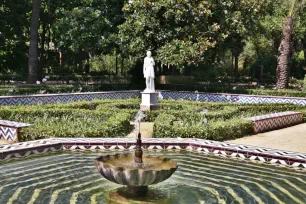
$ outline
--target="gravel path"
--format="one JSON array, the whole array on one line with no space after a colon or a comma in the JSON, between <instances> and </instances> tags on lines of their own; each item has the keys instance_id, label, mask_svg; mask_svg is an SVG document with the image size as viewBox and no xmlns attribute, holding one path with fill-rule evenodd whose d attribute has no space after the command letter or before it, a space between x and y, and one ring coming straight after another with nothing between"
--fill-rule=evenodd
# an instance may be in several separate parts
<instances>
[{"instance_id":1,"label":"gravel path","mask_svg":"<svg viewBox=\"0 0 306 204\"><path fill-rule=\"evenodd\" d=\"M153 133L153 129L154 123L152 122L142 122L140 126L140 133L141 131L142 138L152 138ZM134 129L130 134L125 137L132 138L136 138L138 134L138 129ZM131 125L134 125L133 121L132 123L131 121Z\"/></svg>"},{"instance_id":2,"label":"gravel path","mask_svg":"<svg viewBox=\"0 0 306 204\"><path fill-rule=\"evenodd\" d=\"M305 153L306 153L306 123L283 129L268 132L250 136L247 136L239 139L224 141L226 142L240 144L252 145L256 146L276 149L290 151Z\"/></svg>"}]
</instances>

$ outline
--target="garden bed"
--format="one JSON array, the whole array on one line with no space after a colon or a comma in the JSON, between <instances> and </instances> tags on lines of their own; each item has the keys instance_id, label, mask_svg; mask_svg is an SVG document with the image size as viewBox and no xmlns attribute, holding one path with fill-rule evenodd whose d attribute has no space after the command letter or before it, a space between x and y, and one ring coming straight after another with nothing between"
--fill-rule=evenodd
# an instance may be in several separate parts
<instances>
[{"instance_id":1,"label":"garden bed","mask_svg":"<svg viewBox=\"0 0 306 204\"><path fill-rule=\"evenodd\" d=\"M26 141L54 137L124 137L134 128L129 124L134 118L139 108L140 99L127 99L123 100L103 100L88 102L78 102L63 104L35 105L36 106L0 106L0 119L15 121L33 124L33 126L22 130L19 141ZM290 104L246 104L224 103L200 102L169 100L160 100L160 110L147 112L144 120L148 122L154 122L154 137L161 138L175 138L179 137L184 138L198 138L216 140L232 139L253 133L253 123L244 119L253 116L271 113L287 111L299 111L306 114L306 107Z\"/></svg>"}]
</instances>

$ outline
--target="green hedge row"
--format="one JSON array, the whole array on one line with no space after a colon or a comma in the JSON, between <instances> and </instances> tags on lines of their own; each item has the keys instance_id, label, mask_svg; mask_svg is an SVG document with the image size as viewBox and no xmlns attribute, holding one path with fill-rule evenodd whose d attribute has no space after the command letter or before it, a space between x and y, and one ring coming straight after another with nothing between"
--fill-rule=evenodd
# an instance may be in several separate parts
<instances>
[{"instance_id":1,"label":"green hedge row","mask_svg":"<svg viewBox=\"0 0 306 204\"><path fill-rule=\"evenodd\" d=\"M259 115L287 111L299 111L306 114L306 107L290 104L243 104L221 103L200 103L193 103L196 111L182 110L168 110L161 113L154 112L150 113L150 119L154 119L154 137L174 137L191 138L193 137L206 139L219 140L231 139L236 138L253 133L253 127L252 122L246 120L243 118ZM198 107L206 107L208 111L204 112L200 112ZM179 102L185 106L192 105L193 102ZM210 111L210 107L214 107L214 111Z\"/></svg>"},{"instance_id":2,"label":"green hedge row","mask_svg":"<svg viewBox=\"0 0 306 204\"><path fill-rule=\"evenodd\" d=\"M25 141L53 137L122 137L129 133L131 130L130 122L135 116L137 109L130 108L130 109L122 107L122 105L130 104L135 106L132 100L101 100L103 101L85 102L77 102L69 104L55 104L35 106L26 106L12 107L6 106L0 107L0 119L23 122L33 124L30 128L22 128L20 141Z\"/></svg>"},{"instance_id":3,"label":"green hedge row","mask_svg":"<svg viewBox=\"0 0 306 204\"><path fill-rule=\"evenodd\" d=\"M215 121L210 124L203 124L187 126L181 126L175 124L175 117L171 115L163 113L159 115L156 119L154 125L154 137L161 138L159 137L174 138L198 138L212 140L219 140L232 139L246 135L253 133L253 126L252 122L242 119L234 119L227 121Z\"/></svg>"},{"instance_id":4,"label":"green hedge row","mask_svg":"<svg viewBox=\"0 0 306 204\"><path fill-rule=\"evenodd\" d=\"M34 140L39 139L53 137L122 137L129 133L132 129L129 122L131 117L131 113L122 112L113 115L103 121L98 118L89 116L85 118L75 118L67 116L60 118L50 117L46 119L42 118L41 120L35 122L34 125L28 128L23 128L21 132L22 137L19 139L22 141Z\"/></svg>"},{"instance_id":5,"label":"green hedge row","mask_svg":"<svg viewBox=\"0 0 306 204\"><path fill-rule=\"evenodd\" d=\"M43 90L50 94L65 93L91 92L108 91L132 90L141 90L145 88L143 84L96 84L94 85L33 85L11 86L0 86L0 96L21 95L23 95L40 94Z\"/></svg>"},{"instance_id":6,"label":"green hedge row","mask_svg":"<svg viewBox=\"0 0 306 204\"><path fill-rule=\"evenodd\" d=\"M56 93L73 93L80 92L80 88L82 88L82 92L89 92L108 91L131 90L141 90L145 89L144 84L97 84L93 85L34 85L12 86L0 86L0 95L4 96L11 95L20 95L39 94L42 90L46 90L49 94ZM256 89L248 87L244 87L238 86L235 89L233 86L227 87L220 85L216 86L204 85L186 85L164 84L156 84L156 89L162 90L177 91L193 91L216 93L228 93L239 94L260 95L273 96L296 97L306 97L306 91L302 91L289 89L283 90L261 89Z\"/></svg>"},{"instance_id":7,"label":"green hedge row","mask_svg":"<svg viewBox=\"0 0 306 204\"><path fill-rule=\"evenodd\" d=\"M4 106L0 107L0 119L30 123L35 125L22 129L20 141L24 141L52 137L121 137L126 135L132 130L129 122L133 120L139 108L140 99L129 99L125 100L100 100L89 102L76 102L65 104L55 104L28 106ZM173 137L192 138L192 137L217 140L233 139L247 134L251 134L253 130L251 122L242 118L264 114L287 111L300 111L304 113L306 118L306 107L290 104L246 104L224 103L198 102L166 100L160 100L161 110L146 112L146 116L145 121L154 122L154 137Z\"/></svg>"}]
</instances>

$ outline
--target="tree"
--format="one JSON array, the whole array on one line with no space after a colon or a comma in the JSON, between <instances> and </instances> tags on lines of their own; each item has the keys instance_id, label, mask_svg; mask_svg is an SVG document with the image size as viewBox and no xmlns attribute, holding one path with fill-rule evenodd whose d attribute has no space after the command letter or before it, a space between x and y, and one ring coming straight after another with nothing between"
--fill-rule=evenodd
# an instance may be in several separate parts
<instances>
[{"instance_id":1,"label":"tree","mask_svg":"<svg viewBox=\"0 0 306 204\"><path fill-rule=\"evenodd\" d=\"M294 22L294 18L297 12L305 5L306 1L304 0L286 0L285 3L288 7L289 12L284 22L281 42L278 51L279 52L278 57L278 62L277 66L276 77L277 81L276 86L279 89L283 89L288 88L290 72L292 56L293 52L293 40Z\"/></svg>"},{"instance_id":2,"label":"tree","mask_svg":"<svg viewBox=\"0 0 306 204\"><path fill-rule=\"evenodd\" d=\"M34 83L38 80L40 79L39 73L38 54L38 38L39 20L40 12L41 0L33 0L32 15L30 29L30 44L29 48L28 65L28 83Z\"/></svg>"},{"instance_id":3,"label":"tree","mask_svg":"<svg viewBox=\"0 0 306 204\"><path fill-rule=\"evenodd\" d=\"M151 49L157 54L156 58L163 64L170 64L182 68L186 65L197 65L205 62L208 56L205 56L207 53L218 50L213 48L220 46L226 47L224 40L231 35L238 36L237 40L241 39L247 31L254 23L259 15L257 15L264 7L264 0L214 1L184 1L186 0L170 1L158 0L153 2L146 0L136 0L130 4L126 4L123 9L126 20L124 24L120 26L120 33L123 40L128 47L129 51L137 56L143 56L146 49Z\"/></svg>"},{"instance_id":4,"label":"tree","mask_svg":"<svg viewBox=\"0 0 306 204\"><path fill-rule=\"evenodd\" d=\"M5 74L7 72L15 72L15 71L27 73L28 51L28 47L27 43L29 38L29 26L28 14L31 11L32 3L30 0L17 0L15 1L5 0L1 2L0 11L0 68L1 74Z\"/></svg>"},{"instance_id":5,"label":"tree","mask_svg":"<svg viewBox=\"0 0 306 204\"><path fill-rule=\"evenodd\" d=\"M53 36L56 41L56 47L63 52L82 57L77 57L76 62L79 66L79 70L81 71L83 67L83 60L86 60L88 65L90 56L93 56L101 54L113 54L117 55L121 52L120 48L120 40L117 35L118 31L118 25L122 24L124 20L123 15L122 8L124 4L124 0L96 0L88 1L84 0L77 3L64 5L57 9L56 15L57 17L52 27ZM118 68L118 61L116 67ZM119 72L117 68L117 74Z\"/></svg>"}]
</instances>

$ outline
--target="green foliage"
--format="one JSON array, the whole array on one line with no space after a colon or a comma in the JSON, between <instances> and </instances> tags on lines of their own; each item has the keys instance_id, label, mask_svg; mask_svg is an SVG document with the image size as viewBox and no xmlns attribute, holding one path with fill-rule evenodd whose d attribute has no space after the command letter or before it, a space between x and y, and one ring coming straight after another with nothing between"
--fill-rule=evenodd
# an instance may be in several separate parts
<instances>
[{"instance_id":1,"label":"green foliage","mask_svg":"<svg viewBox=\"0 0 306 204\"><path fill-rule=\"evenodd\" d=\"M131 130L130 122L138 110L133 106L125 105L128 104L139 104L139 100L126 100L126 104L121 100L103 100L105 101L83 102L78 102L67 104L56 104L36 106L2 107L0 109L0 119L24 122L34 124L31 127L22 129L20 141L25 141L53 137L122 137L129 133ZM115 109L113 105L113 103L117 105Z\"/></svg>"},{"instance_id":2,"label":"green foliage","mask_svg":"<svg viewBox=\"0 0 306 204\"><path fill-rule=\"evenodd\" d=\"M305 92L306 90L306 74L304 77L304 85L303 88Z\"/></svg>"},{"instance_id":3,"label":"green foliage","mask_svg":"<svg viewBox=\"0 0 306 204\"><path fill-rule=\"evenodd\" d=\"M27 60L28 46L27 42L29 41L29 14L31 10L31 1L27 0L23 1L17 0L18 1L2 0L0 8L0 26L1 30L0 35L0 69L2 74L5 71L10 71L12 72L17 71L21 71L25 72L27 67Z\"/></svg>"},{"instance_id":4,"label":"green foliage","mask_svg":"<svg viewBox=\"0 0 306 204\"><path fill-rule=\"evenodd\" d=\"M192 106L193 111L179 110L172 110L164 111L157 115L151 113L151 116L154 120L154 137L170 137L174 138L178 137L185 138L198 138L216 140L234 139L246 135L253 133L253 125L251 121L244 120L243 118L270 113L296 110L306 112L306 108L291 104L241 104L219 103L203 103L185 102L179 102L183 106ZM204 106L207 112L203 112ZM168 105L169 102L165 103Z\"/></svg>"},{"instance_id":5,"label":"green foliage","mask_svg":"<svg viewBox=\"0 0 306 204\"><path fill-rule=\"evenodd\" d=\"M50 85L28 86L0 86L0 95L2 96L17 95L25 95L40 94L43 90L47 91L48 94L69 93L89 92L108 91L130 90L139 90L144 88L143 85L135 84L120 84L106 83L108 84L86 85ZM110 78L107 80L111 80L111 76Z\"/></svg>"},{"instance_id":6,"label":"green foliage","mask_svg":"<svg viewBox=\"0 0 306 204\"><path fill-rule=\"evenodd\" d=\"M123 40L128 46L130 52L139 54L143 53L147 49L153 49L157 54L157 60L164 64L168 64L175 65L181 68L186 64L192 64L196 65L204 61L204 53L213 48L220 43L221 44L228 36L232 39L236 39L237 42L241 42L241 36L248 32L256 21L263 7L264 1L223 1L219 2L199 1L180 1L176 2L159 0L153 2L145 0L135 0L133 3L125 5L124 10L126 21L120 27L120 33ZM242 46L236 46L236 50ZM240 37L236 38L237 34Z\"/></svg>"},{"instance_id":7,"label":"green foliage","mask_svg":"<svg viewBox=\"0 0 306 204\"><path fill-rule=\"evenodd\" d=\"M56 104L29 106L4 106L0 107L0 119L23 122L34 124L30 128L22 128L20 141L25 141L53 137L122 137L128 134L132 129L130 123L134 118L139 108L140 99L130 99L126 100L100 100L89 102L77 102L65 104ZM253 126L251 122L243 119L247 117L270 113L288 111L301 111L306 114L306 107L290 104L249 104L217 103L201 102L166 100L160 100L161 110L146 112L146 116L145 121L154 122L154 137L167 137L198 138L218 140L232 139L248 134L252 134Z\"/></svg>"}]
</instances>

